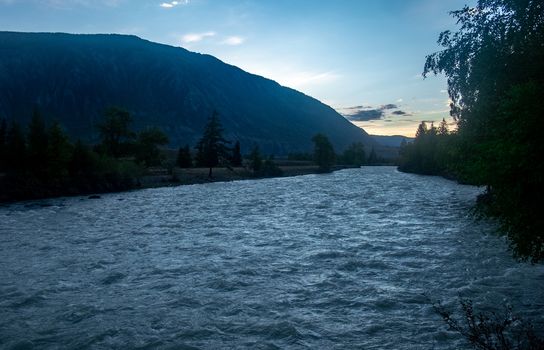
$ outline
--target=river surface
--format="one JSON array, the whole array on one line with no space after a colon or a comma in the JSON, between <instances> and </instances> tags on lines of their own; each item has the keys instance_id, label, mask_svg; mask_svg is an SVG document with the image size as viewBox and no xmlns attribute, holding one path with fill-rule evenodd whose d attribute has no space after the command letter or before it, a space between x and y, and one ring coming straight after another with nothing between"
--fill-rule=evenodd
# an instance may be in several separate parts
<instances>
[{"instance_id":1,"label":"river surface","mask_svg":"<svg viewBox=\"0 0 544 350\"><path fill-rule=\"evenodd\" d=\"M155 349L209 349L232 348L267 349L462 349L468 346L459 336L448 331L428 300L441 300L446 306L457 307L459 297L470 298L483 308L511 304L517 313L532 320L538 328L544 324L544 267L514 262L504 239L493 234L497 227L490 221L475 222L468 214L480 189L439 178L399 173L393 167L364 167L329 174L152 189L104 195L93 201L85 197L63 198L0 206L0 348L29 349Z\"/></svg>"}]
</instances>

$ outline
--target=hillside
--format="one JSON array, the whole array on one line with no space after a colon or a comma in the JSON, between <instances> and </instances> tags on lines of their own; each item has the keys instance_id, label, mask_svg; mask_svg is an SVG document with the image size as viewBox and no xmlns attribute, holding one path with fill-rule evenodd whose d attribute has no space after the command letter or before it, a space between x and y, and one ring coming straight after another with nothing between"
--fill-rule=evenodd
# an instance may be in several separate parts
<instances>
[{"instance_id":1,"label":"hillside","mask_svg":"<svg viewBox=\"0 0 544 350\"><path fill-rule=\"evenodd\" d=\"M72 137L91 142L97 141L96 125L107 106L119 106L130 111L134 120L133 128L140 129L153 125L160 127L168 134L172 148L187 143L193 146L200 136L206 121L214 108L218 111L228 139L239 139L246 152L255 142L266 152L282 154L292 151L302 151L311 149L311 137L319 131L328 135L338 152L353 142L360 141L371 147L376 144L365 132L353 125L331 108L310 97L265 78L251 74L208 55L197 54L184 49L150 42L134 36L118 35L79 35L56 33L30 33L0 32L0 117L15 118L23 124L27 123L34 107L38 107L46 119L60 121Z\"/></svg>"}]
</instances>

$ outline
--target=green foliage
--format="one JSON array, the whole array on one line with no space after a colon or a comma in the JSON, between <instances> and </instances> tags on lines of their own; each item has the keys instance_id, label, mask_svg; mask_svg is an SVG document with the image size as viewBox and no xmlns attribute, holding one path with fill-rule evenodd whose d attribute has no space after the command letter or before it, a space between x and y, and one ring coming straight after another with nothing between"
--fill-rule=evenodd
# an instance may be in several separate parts
<instances>
[{"instance_id":1,"label":"green foliage","mask_svg":"<svg viewBox=\"0 0 544 350\"><path fill-rule=\"evenodd\" d=\"M179 148L177 157L176 161L176 165L181 168L188 168L192 167L192 161L191 152L189 146L190 145L185 145L185 147L181 147Z\"/></svg>"},{"instance_id":2,"label":"green foliage","mask_svg":"<svg viewBox=\"0 0 544 350\"><path fill-rule=\"evenodd\" d=\"M28 136L24 133L17 123L13 123L5 134L5 141L2 148L5 160L2 164L5 175L0 177L0 201L39 198L53 196L124 190L136 187L139 183L139 178L142 174L142 168L134 162L127 160L123 161L106 154L97 154L79 141L72 145L59 123L54 123L48 128L36 111L28 127ZM159 132L143 132L141 138L142 144L153 144L164 141Z\"/></svg>"},{"instance_id":3,"label":"green foliage","mask_svg":"<svg viewBox=\"0 0 544 350\"><path fill-rule=\"evenodd\" d=\"M540 339L535 333L532 325L517 316L513 315L511 307L507 306L503 313L491 312L484 313L474 311L472 300L460 300L462 316L456 317L453 312L449 310L439 303L435 303L433 307L436 313L440 315L450 330L452 330L462 335L475 349L488 350L536 350L544 348L544 339Z\"/></svg>"},{"instance_id":4,"label":"green foliage","mask_svg":"<svg viewBox=\"0 0 544 350\"><path fill-rule=\"evenodd\" d=\"M510 239L515 253L522 258L530 258L535 262L544 259L544 221L539 211L540 199L544 194L544 152L542 138L544 108L542 104L544 96L544 8L541 1L529 0L480 0L475 8L466 7L451 14L459 21L460 29L455 34L447 31L440 34L438 43L445 49L427 57L423 74L444 73L448 80L448 90L452 101L451 113L458 122L458 130L453 147L449 145L449 151L434 147L441 160L463 180L475 184L488 186L487 199L479 207L482 213L498 217L501 221L503 229Z\"/></svg>"},{"instance_id":5,"label":"green foliage","mask_svg":"<svg viewBox=\"0 0 544 350\"><path fill-rule=\"evenodd\" d=\"M122 147L121 143L124 141L130 140L134 137L134 133L130 130L129 126L132 121L132 119L128 111L115 107L110 107L105 111L103 121L97 125L102 141L101 147L102 145L105 154L115 157L118 157L122 155Z\"/></svg>"},{"instance_id":6,"label":"green foliage","mask_svg":"<svg viewBox=\"0 0 544 350\"><path fill-rule=\"evenodd\" d=\"M140 132L137 137L137 141L135 146L136 154L136 161L147 166L155 166L160 165L163 160L158 146L168 144L168 138L163 131L156 127L152 127Z\"/></svg>"},{"instance_id":7,"label":"green foliage","mask_svg":"<svg viewBox=\"0 0 544 350\"><path fill-rule=\"evenodd\" d=\"M317 134L311 139L314 143L314 160L319 167L320 171L325 172L330 172L333 165L334 167L336 156L333 147L329 140L325 135L321 134Z\"/></svg>"},{"instance_id":8,"label":"green foliage","mask_svg":"<svg viewBox=\"0 0 544 350\"><path fill-rule=\"evenodd\" d=\"M219 120L217 111L213 111L212 115L207 122L203 135L197 145L198 154L197 155L197 162L199 166L209 167L209 177L212 177L212 168L218 166L223 159L228 158L228 148L226 145L229 143L223 137L223 129Z\"/></svg>"},{"instance_id":9,"label":"green foliage","mask_svg":"<svg viewBox=\"0 0 544 350\"><path fill-rule=\"evenodd\" d=\"M314 159L313 154L309 153L295 152L293 152L288 154L288 160L299 161L313 161Z\"/></svg>"},{"instance_id":10,"label":"green foliage","mask_svg":"<svg viewBox=\"0 0 544 350\"><path fill-rule=\"evenodd\" d=\"M283 172L281 168L276 164L274 160L274 156L270 155L264 162L260 171L260 176L265 177L275 177L282 176Z\"/></svg>"},{"instance_id":11,"label":"green foliage","mask_svg":"<svg viewBox=\"0 0 544 350\"><path fill-rule=\"evenodd\" d=\"M412 143L404 143L400 149L399 170L407 172L411 172L429 175L439 175L447 177L459 177L454 168L452 162L454 158L453 151L456 148L457 134L448 132L447 124L444 119L440 124L439 128L435 128L433 124L429 129L425 122L421 122L416 133L416 137Z\"/></svg>"},{"instance_id":12,"label":"green foliage","mask_svg":"<svg viewBox=\"0 0 544 350\"><path fill-rule=\"evenodd\" d=\"M230 161L232 166L237 167L241 167L242 165L242 159L240 143L241 142L237 141L236 142L232 151L231 161L230 159Z\"/></svg>"},{"instance_id":13,"label":"green foliage","mask_svg":"<svg viewBox=\"0 0 544 350\"><path fill-rule=\"evenodd\" d=\"M363 143L358 142L357 143L353 143L345 150L340 158L341 162L346 165L350 165L360 167L366 163L366 156Z\"/></svg>"},{"instance_id":14,"label":"green foliage","mask_svg":"<svg viewBox=\"0 0 544 350\"><path fill-rule=\"evenodd\" d=\"M47 181L53 187L60 188L68 182L69 176L68 166L73 152L73 146L69 141L67 136L57 121L49 128L48 135L48 145L46 161L47 161Z\"/></svg>"}]
</instances>

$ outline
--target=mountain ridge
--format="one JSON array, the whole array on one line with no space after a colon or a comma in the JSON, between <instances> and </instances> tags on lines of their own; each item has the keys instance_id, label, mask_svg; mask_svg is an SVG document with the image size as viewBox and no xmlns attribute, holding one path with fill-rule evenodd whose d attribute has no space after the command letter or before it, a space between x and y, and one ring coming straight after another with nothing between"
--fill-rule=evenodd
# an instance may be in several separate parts
<instances>
[{"instance_id":1,"label":"mountain ridge","mask_svg":"<svg viewBox=\"0 0 544 350\"><path fill-rule=\"evenodd\" d=\"M134 35L0 32L0 115L24 123L29 120L33 110L36 106L48 120L57 119L72 137L95 143L98 139L96 125L105 109L110 106L124 107L133 115L135 129L142 129L149 126L159 126L168 134L172 147L187 144L194 145L200 136L206 121L214 109L218 111L228 139L239 140L246 151L256 143L267 153L284 154L294 151L307 151L311 149L311 137L318 132L327 134L339 152L353 142L361 142L370 147L376 144L363 130L353 125L330 107L309 96L264 77L246 72L211 55L192 52L182 47L175 47L142 39Z\"/></svg>"}]
</instances>

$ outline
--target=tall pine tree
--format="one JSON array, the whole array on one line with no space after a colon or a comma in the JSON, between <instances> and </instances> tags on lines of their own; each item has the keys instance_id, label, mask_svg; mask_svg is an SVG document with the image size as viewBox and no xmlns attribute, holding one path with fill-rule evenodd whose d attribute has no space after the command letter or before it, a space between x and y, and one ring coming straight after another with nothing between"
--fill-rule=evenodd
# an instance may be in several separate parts
<instances>
[{"instance_id":1,"label":"tall pine tree","mask_svg":"<svg viewBox=\"0 0 544 350\"><path fill-rule=\"evenodd\" d=\"M205 127L203 135L198 143L197 148L199 153L198 158L201 165L209 168L208 177L212 178L212 168L218 166L222 160L228 157L228 148L227 146L228 142L223 137L224 130L221 125L217 111L214 110Z\"/></svg>"}]
</instances>

